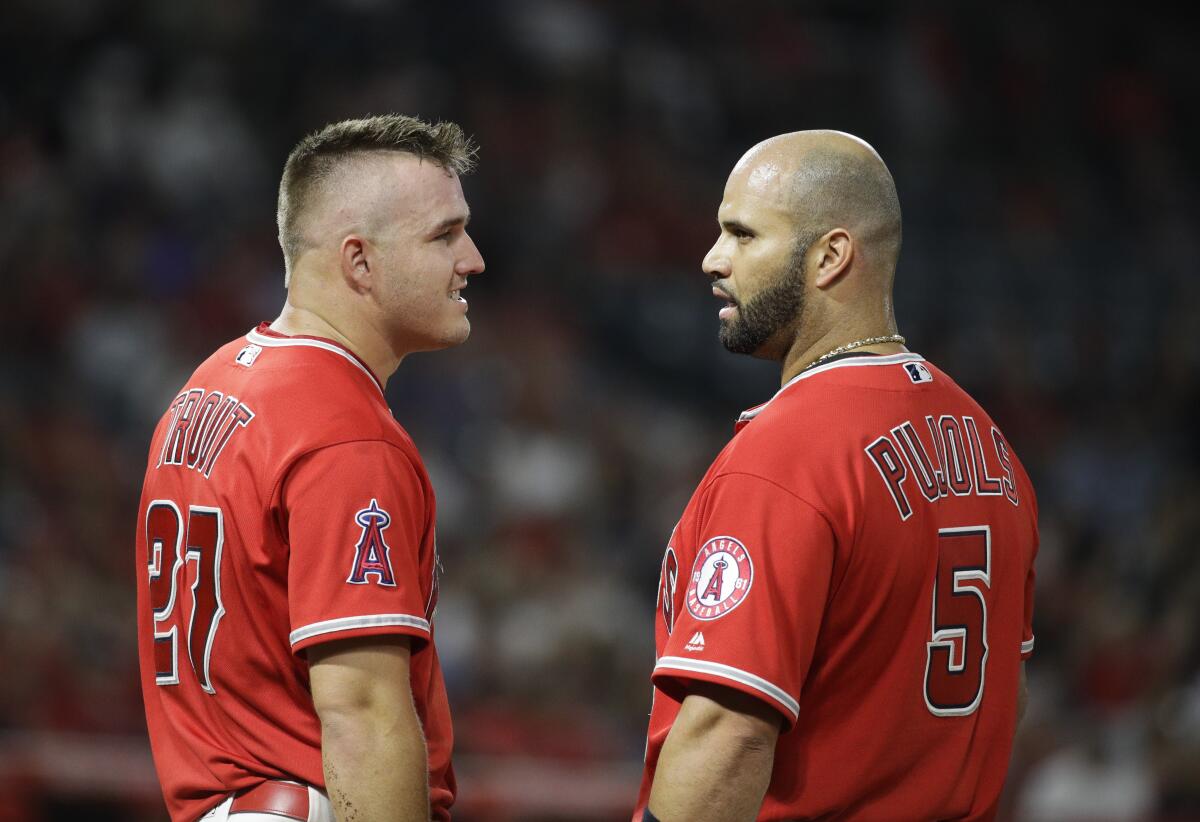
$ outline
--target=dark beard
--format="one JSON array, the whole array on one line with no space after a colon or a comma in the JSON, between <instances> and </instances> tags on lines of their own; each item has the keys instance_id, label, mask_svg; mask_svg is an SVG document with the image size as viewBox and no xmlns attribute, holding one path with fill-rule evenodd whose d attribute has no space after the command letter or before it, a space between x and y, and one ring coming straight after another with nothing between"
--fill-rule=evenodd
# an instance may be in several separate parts
<instances>
[{"instance_id":1,"label":"dark beard","mask_svg":"<svg viewBox=\"0 0 1200 822\"><path fill-rule=\"evenodd\" d=\"M803 260L812 240L800 237L784 270L775 282L746 303L737 302L737 316L735 320L722 322L719 331L719 339L726 349L734 353L754 355L759 352L771 339L791 325L798 325L803 312L805 297L804 291Z\"/></svg>"}]
</instances>

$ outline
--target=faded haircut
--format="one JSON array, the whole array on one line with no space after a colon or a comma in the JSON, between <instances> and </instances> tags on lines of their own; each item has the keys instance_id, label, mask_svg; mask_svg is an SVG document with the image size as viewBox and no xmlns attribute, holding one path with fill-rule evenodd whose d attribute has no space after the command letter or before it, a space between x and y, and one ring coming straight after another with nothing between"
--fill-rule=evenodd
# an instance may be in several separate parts
<instances>
[{"instance_id":1,"label":"faded haircut","mask_svg":"<svg viewBox=\"0 0 1200 822\"><path fill-rule=\"evenodd\" d=\"M463 176L474 169L478 146L453 122L428 123L415 117L397 114L387 114L332 123L304 137L289 154L284 167L278 195L277 210L278 235L289 277L292 263L303 249L302 219L323 186L347 159L382 152L402 152L436 163L448 172Z\"/></svg>"}]
</instances>

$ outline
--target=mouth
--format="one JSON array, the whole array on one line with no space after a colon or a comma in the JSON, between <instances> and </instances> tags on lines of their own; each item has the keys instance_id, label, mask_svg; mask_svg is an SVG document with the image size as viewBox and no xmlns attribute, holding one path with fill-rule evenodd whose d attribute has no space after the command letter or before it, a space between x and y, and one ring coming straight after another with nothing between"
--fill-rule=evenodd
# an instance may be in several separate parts
<instances>
[{"instance_id":1,"label":"mouth","mask_svg":"<svg viewBox=\"0 0 1200 822\"><path fill-rule=\"evenodd\" d=\"M726 320L732 317L738 310L738 304L735 298L730 295L724 290L714 285L712 291L714 296L725 301L726 305L719 310L718 315L720 319Z\"/></svg>"},{"instance_id":2,"label":"mouth","mask_svg":"<svg viewBox=\"0 0 1200 822\"><path fill-rule=\"evenodd\" d=\"M458 288L454 289L449 292L449 295L452 300L465 305L467 301L461 296L460 292L467 286L464 284Z\"/></svg>"}]
</instances>

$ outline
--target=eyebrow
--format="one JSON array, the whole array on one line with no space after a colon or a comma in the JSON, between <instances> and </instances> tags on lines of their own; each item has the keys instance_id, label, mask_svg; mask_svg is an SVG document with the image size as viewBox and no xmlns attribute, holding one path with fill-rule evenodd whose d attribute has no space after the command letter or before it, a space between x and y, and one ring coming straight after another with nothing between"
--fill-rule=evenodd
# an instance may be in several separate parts
<instances>
[{"instance_id":1,"label":"eyebrow","mask_svg":"<svg viewBox=\"0 0 1200 822\"><path fill-rule=\"evenodd\" d=\"M722 228L732 233L739 232L750 234L756 234L754 230L737 220L726 219L719 222Z\"/></svg>"},{"instance_id":2,"label":"eyebrow","mask_svg":"<svg viewBox=\"0 0 1200 822\"><path fill-rule=\"evenodd\" d=\"M430 231L431 235L436 236L449 229L460 225L465 228L469 223L472 215L468 212L466 215L449 218L443 220L439 223Z\"/></svg>"}]
</instances>

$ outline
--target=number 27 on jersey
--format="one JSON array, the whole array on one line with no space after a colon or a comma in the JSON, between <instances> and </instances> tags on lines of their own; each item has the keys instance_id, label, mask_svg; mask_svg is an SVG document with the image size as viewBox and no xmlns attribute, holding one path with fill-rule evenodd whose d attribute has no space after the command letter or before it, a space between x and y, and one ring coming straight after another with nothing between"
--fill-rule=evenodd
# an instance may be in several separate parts
<instances>
[{"instance_id":1,"label":"number 27 on jersey","mask_svg":"<svg viewBox=\"0 0 1200 822\"><path fill-rule=\"evenodd\" d=\"M150 601L153 613L156 684L162 686L179 685L179 644L182 636L193 673L205 693L214 694L210 671L210 663L218 626L225 611L221 600L220 575L224 537L223 515L220 508L194 505L188 507L186 525L180 506L173 501L158 499L148 505L145 522L149 561L148 565Z\"/></svg>"}]
</instances>

